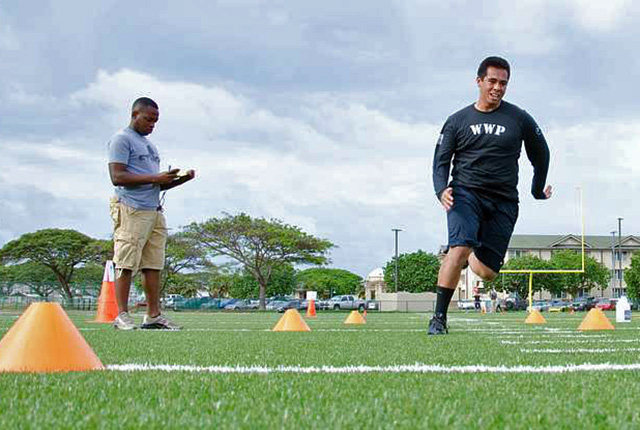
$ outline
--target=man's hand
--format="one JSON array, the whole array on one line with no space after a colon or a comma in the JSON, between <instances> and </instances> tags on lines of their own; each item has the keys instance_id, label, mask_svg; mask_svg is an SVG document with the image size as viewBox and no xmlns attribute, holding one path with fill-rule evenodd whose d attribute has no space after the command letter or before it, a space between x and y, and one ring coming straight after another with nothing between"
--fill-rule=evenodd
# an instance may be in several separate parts
<instances>
[{"instance_id":1,"label":"man's hand","mask_svg":"<svg viewBox=\"0 0 640 430\"><path fill-rule=\"evenodd\" d=\"M547 199L551 198L553 193L553 189L551 185L549 185L545 188L544 193L546 199Z\"/></svg>"},{"instance_id":2,"label":"man's hand","mask_svg":"<svg viewBox=\"0 0 640 430\"><path fill-rule=\"evenodd\" d=\"M180 169L175 169L168 173L174 172L173 180L168 183L161 185L161 190L167 190L181 185L195 178L195 171L192 169L188 170L185 175L177 176L176 174Z\"/></svg>"},{"instance_id":3,"label":"man's hand","mask_svg":"<svg viewBox=\"0 0 640 430\"><path fill-rule=\"evenodd\" d=\"M155 183L162 186L162 185L166 185L170 184L174 181L175 181L177 177L177 173L178 173L180 169L172 169L172 170L158 174L155 178Z\"/></svg>"},{"instance_id":4,"label":"man's hand","mask_svg":"<svg viewBox=\"0 0 640 430\"><path fill-rule=\"evenodd\" d=\"M452 207L454 202L453 195L453 190L451 187L447 187L441 194L440 199L441 206L442 205L446 211L449 211Z\"/></svg>"}]
</instances>

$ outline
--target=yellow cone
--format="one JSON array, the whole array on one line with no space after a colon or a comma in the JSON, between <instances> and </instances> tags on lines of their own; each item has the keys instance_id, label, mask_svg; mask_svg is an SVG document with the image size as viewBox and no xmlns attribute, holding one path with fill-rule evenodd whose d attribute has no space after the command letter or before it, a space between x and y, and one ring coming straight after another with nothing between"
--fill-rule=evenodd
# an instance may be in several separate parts
<instances>
[{"instance_id":1,"label":"yellow cone","mask_svg":"<svg viewBox=\"0 0 640 430\"><path fill-rule=\"evenodd\" d=\"M354 310L355 311L352 311L344 322L344 324L366 324L366 320L364 318L358 311Z\"/></svg>"},{"instance_id":2,"label":"yellow cone","mask_svg":"<svg viewBox=\"0 0 640 430\"><path fill-rule=\"evenodd\" d=\"M288 309L284 314L277 323L271 331L312 331L303 319L297 310L293 309Z\"/></svg>"},{"instance_id":3,"label":"yellow cone","mask_svg":"<svg viewBox=\"0 0 640 430\"><path fill-rule=\"evenodd\" d=\"M602 310L597 308L592 308L588 313L583 320L578 328L579 331L596 330L614 330L615 328L606 316Z\"/></svg>"},{"instance_id":4,"label":"yellow cone","mask_svg":"<svg viewBox=\"0 0 640 430\"><path fill-rule=\"evenodd\" d=\"M13 325L0 342L0 372L59 372L96 370L103 369L103 365L58 303L33 303Z\"/></svg>"},{"instance_id":5,"label":"yellow cone","mask_svg":"<svg viewBox=\"0 0 640 430\"><path fill-rule=\"evenodd\" d=\"M529 314L525 321L526 324L546 324L546 320L539 311L534 309Z\"/></svg>"}]
</instances>

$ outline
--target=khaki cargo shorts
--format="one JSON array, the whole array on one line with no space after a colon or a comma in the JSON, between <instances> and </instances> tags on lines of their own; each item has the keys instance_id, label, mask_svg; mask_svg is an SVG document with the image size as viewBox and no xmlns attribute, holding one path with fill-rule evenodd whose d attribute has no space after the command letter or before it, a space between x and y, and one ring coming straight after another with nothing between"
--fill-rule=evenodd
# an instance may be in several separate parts
<instances>
[{"instance_id":1,"label":"khaki cargo shorts","mask_svg":"<svg viewBox=\"0 0 640 430\"><path fill-rule=\"evenodd\" d=\"M116 269L128 269L134 272L144 269L162 270L164 266L167 231L166 222L162 212L154 210L142 210L136 209L119 202L115 196L110 199L110 214L114 224L114 261Z\"/></svg>"}]
</instances>

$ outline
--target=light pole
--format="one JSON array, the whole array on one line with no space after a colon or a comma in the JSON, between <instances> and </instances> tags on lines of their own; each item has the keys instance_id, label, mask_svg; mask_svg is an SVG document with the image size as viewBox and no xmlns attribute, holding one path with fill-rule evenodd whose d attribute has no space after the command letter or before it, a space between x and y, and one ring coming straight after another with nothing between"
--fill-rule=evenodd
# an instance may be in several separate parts
<instances>
[{"instance_id":1,"label":"light pole","mask_svg":"<svg viewBox=\"0 0 640 430\"><path fill-rule=\"evenodd\" d=\"M612 273L611 284L612 292L615 287L616 282L615 269L615 241L616 231L611 231L612 238L611 239L612 262Z\"/></svg>"},{"instance_id":2,"label":"light pole","mask_svg":"<svg viewBox=\"0 0 640 430\"><path fill-rule=\"evenodd\" d=\"M395 273L394 277L395 283L395 291L397 294L398 290L398 233L404 230L396 228L391 229L395 234Z\"/></svg>"},{"instance_id":3,"label":"light pole","mask_svg":"<svg viewBox=\"0 0 640 430\"><path fill-rule=\"evenodd\" d=\"M622 291L622 258L621 237L621 222L624 218L618 217L618 249L619 267L619 271L620 275L619 284L620 290L619 292L621 295Z\"/></svg>"}]
</instances>

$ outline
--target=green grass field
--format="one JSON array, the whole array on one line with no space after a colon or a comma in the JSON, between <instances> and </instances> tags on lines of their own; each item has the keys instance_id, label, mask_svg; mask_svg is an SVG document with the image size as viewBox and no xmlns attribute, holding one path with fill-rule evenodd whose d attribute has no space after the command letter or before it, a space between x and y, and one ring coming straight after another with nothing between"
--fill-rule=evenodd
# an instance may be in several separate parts
<instances>
[{"instance_id":1,"label":"green grass field","mask_svg":"<svg viewBox=\"0 0 640 430\"><path fill-rule=\"evenodd\" d=\"M589 428L631 429L640 427L638 370L597 369L558 373L497 373L496 365L512 370L531 365L530 372L539 372L540 367L591 364L640 364L640 315L635 314L633 323L618 324L615 331L584 333L575 331L585 313L545 315L549 323L543 326L524 325L525 313L486 315L455 313L450 314L450 336L428 337L425 332L428 314L370 314L365 326L344 326L345 313L322 313L309 322L311 333L270 332L280 315L273 313L214 313L210 314L182 313L169 315L186 328L181 332L117 332L109 326L88 323L94 314L74 313L69 314L106 367L126 364L193 365L192 371L141 370L128 372L114 369L84 373L50 374L0 374L0 429L41 428L403 428L517 429L546 428L558 429ZM396 371L393 365L443 365L441 372ZM4 334L18 315L0 313L0 334ZM381 366L367 373L330 373L351 370L348 366ZM463 367L465 373L446 373L452 366L491 366L481 371ZM257 366L272 373L242 373L244 366ZM230 366L218 370L209 366Z\"/></svg>"}]
</instances>

